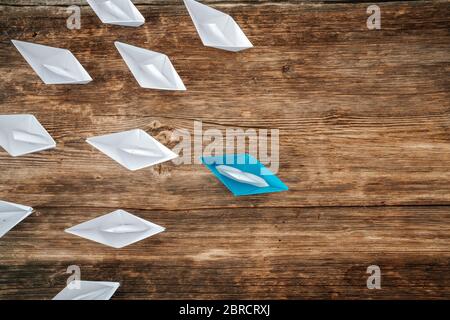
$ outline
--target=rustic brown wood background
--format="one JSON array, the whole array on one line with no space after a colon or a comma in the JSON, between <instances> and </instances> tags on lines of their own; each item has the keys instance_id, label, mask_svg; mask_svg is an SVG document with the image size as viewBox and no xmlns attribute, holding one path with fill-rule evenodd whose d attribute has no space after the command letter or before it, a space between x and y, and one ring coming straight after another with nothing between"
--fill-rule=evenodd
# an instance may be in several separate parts
<instances>
[{"instance_id":1,"label":"rustic brown wood background","mask_svg":"<svg viewBox=\"0 0 450 320\"><path fill-rule=\"evenodd\" d=\"M65 286L68 265L80 265L84 280L120 281L121 285L114 299L243 298L370 298L450 298L450 1L381 3L382 30L370 31L366 26L368 3L351 4L298 1L203 0L233 16L256 47L238 54L203 47L181 0L135 0L147 23L138 28L103 25L84 2L61 0L0 0L0 114L33 113L57 141L56 149L15 158L0 150L0 199L33 206L36 212L0 240L0 299L50 299ZM142 128L170 147L176 144L170 133L177 128L192 129L194 120L202 121L204 128L275 128L280 130L280 177L291 189L287 192L235 198L202 166L167 163L135 172L128 171L84 142L87 137L135 128ZM119 251L64 233L64 228L121 208L166 227L168 231ZM10 42L12 38L70 49L95 80L88 85L44 85ZM117 40L167 53L188 89L184 92L166 92L139 88L112 43ZM81 3L82 30L66 29L67 5ZM366 289L366 268L375 263L382 270L382 290Z\"/></svg>"}]
</instances>

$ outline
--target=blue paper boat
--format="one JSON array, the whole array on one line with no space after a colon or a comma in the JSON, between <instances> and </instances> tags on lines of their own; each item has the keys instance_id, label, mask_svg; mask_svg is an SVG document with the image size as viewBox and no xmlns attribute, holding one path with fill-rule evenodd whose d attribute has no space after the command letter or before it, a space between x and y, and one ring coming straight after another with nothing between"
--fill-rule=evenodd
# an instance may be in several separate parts
<instances>
[{"instance_id":1,"label":"blue paper boat","mask_svg":"<svg viewBox=\"0 0 450 320\"><path fill-rule=\"evenodd\" d=\"M229 154L225 155L204 157L201 158L202 162L235 196L269 193L289 190L288 188L278 177L252 156L248 154Z\"/></svg>"}]
</instances>

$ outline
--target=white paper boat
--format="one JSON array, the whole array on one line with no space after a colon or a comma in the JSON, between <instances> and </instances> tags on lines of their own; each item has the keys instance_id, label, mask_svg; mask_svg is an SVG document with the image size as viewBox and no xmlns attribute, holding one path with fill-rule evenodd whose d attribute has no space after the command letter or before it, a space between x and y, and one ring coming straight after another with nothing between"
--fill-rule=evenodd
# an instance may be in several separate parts
<instances>
[{"instance_id":1,"label":"white paper boat","mask_svg":"<svg viewBox=\"0 0 450 320\"><path fill-rule=\"evenodd\" d=\"M4 148L11 156L19 156L56 147L56 143L45 129L33 115L22 114L20 115L0 115L0 146Z\"/></svg>"},{"instance_id":2,"label":"white paper boat","mask_svg":"<svg viewBox=\"0 0 450 320\"><path fill-rule=\"evenodd\" d=\"M126 168L133 171L174 159L179 156L173 152L144 131L140 129L134 129L134 130L93 137L86 140L87 142L113 159Z\"/></svg>"},{"instance_id":3,"label":"white paper boat","mask_svg":"<svg viewBox=\"0 0 450 320\"><path fill-rule=\"evenodd\" d=\"M225 165L219 165L215 167L219 173L229 178L238 182L252 185L258 187L266 187L270 185L262 178L258 176L251 173L245 172L233 167Z\"/></svg>"},{"instance_id":4,"label":"white paper boat","mask_svg":"<svg viewBox=\"0 0 450 320\"><path fill-rule=\"evenodd\" d=\"M109 300L120 286L120 284L116 282L85 281L74 280L51 300Z\"/></svg>"},{"instance_id":5,"label":"white paper boat","mask_svg":"<svg viewBox=\"0 0 450 320\"><path fill-rule=\"evenodd\" d=\"M146 20L130 0L86 0L96 14L104 24L112 24L116 25L136 27L142 25Z\"/></svg>"},{"instance_id":6,"label":"white paper boat","mask_svg":"<svg viewBox=\"0 0 450 320\"><path fill-rule=\"evenodd\" d=\"M115 41L115 45L117 49L140 86L146 88L166 90L187 90L168 57L164 54Z\"/></svg>"},{"instance_id":7,"label":"white paper boat","mask_svg":"<svg viewBox=\"0 0 450 320\"><path fill-rule=\"evenodd\" d=\"M11 40L14 45L24 58L45 84L85 84L93 80L83 67L75 57L69 50L15 40Z\"/></svg>"},{"instance_id":8,"label":"white paper boat","mask_svg":"<svg viewBox=\"0 0 450 320\"><path fill-rule=\"evenodd\" d=\"M136 242L161 232L165 230L165 228L140 218L123 210L116 210L116 211L80 224L66 230L64 231L114 248L122 248Z\"/></svg>"},{"instance_id":9,"label":"white paper boat","mask_svg":"<svg viewBox=\"0 0 450 320\"><path fill-rule=\"evenodd\" d=\"M31 214L33 210L33 208L21 205L0 200L0 238L2 237L15 226Z\"/></svg>"},{"instance_id":10,"label":"white paper boat","mask_svg":"<svg viewBox=\"0 0 450 320\"><path fill-rule=\"evenodd\" d=\"M232 17L222 12L193 0L184 0L185 5L192 19L196 29L204 45L210 47L236 52L253 47L251 43L237 24Z\"/></svg>"}]
</instances>

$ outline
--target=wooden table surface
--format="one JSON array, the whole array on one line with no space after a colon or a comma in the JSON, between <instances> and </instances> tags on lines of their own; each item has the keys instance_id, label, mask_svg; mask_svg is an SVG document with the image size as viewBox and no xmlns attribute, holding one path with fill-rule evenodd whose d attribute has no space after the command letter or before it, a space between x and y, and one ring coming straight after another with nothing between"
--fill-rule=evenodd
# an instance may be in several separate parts
<instances>
[{"instance_id":1,"label":"wooden table surface","mask_svg":"<svg viewBox=\"0 0 450 320\"><path fill-rule=\"evenodd\" d=\"M66 29L67 6L78 1L58 0L0 0L0 114L33 113L58 143L55 149L14 158L0 149L0 199L32 206L36 211L0 240L0 299L50 299L66 285L68 265L79 265L83 280L119 281L121 285L114 299L248 298L421 299L450 298L450 1L381 3L381 30L367 30L367 3L356 4L297 1L206 0L202 1L232 15L256 47L236 54L203 46L181 0L134 0L147 22L137 29L102 24L83 0L80 31ZM171 148L177 143L171 133L176 129L193 129L194 120L202 121L204 130L234 128L279 129L280 163L278 175L291 189L286 192L235 198L207 169L200 164L178 165L169 162L132 173L84 142L87 137L141 127ZM63 229L120 208L168 228L165 232L125 248L117 250L65 233ZM70 49L95 80L87 85L44 85L9 40L22 40ZM117 40L168 54L186 86L187 92L167 92L140 88L112 44ZM381 267L381 290L369 290L366 286L368 265Z\"/></svg>"}]
</instances>

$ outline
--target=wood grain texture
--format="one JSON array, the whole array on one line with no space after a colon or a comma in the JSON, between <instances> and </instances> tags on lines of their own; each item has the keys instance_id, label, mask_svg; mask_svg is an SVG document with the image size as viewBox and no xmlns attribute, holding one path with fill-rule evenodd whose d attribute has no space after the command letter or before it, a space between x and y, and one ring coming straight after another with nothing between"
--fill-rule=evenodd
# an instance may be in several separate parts
<instances>
[{"instance_id":1,"label":"wood grain texture","mask_svg":"<svg viewBox=\"0 0 450 320\"><path fill-rule=\"evenodd\" d=\"M220 4L226 5L247 4L255 5L256 4L292 4L315 3L341 3L350 2L354 3L363 2L368 2L364 0L279 0L275 1L271 0L206 0L201 2L209 5ZM88 6L87 0L0 0L0 4L12 6L68 6L73 5L84 6ZM179 5L183 3L183 0L134 0L132 1L136 6L143 5L159 5L163 6L174 5ZM379 2L387 2L383 0Z\"/></svg>"},{"instance_id":2,"label":"wood grain texture","mask_svg":"<svg viewBox=\"0 0 450 320\"><path fill-rule=\"evenodd\" d=\"M68 264L79 264L86 279L118 280L122 285L115 298L449 298L450 140L450 1L382 3L382 30L367 31L367 4L339 4L250 1L208 1L233 16L256 47L237 54L203 47L181 1L136 1L147 23L138 29L103 25L87 6L82 7L82 30L69 30L65 28L66 1L35 1L2 1L0 7L0 114L33 113L56 140L58 148L13 159L0 150L0 199L31 205L38 211L0 241L0 298L50 298L64 286ZM289 192L234 198L202 165L176 165L168 163L131 173L84 142L87 137L140 127L172 148L177 142L171 133L176 129L192 129L194 120L202 121L204 129L251 128L280 130L280 177L290 188ZM114 250L62 233L65 228L121 207L167 227L167 232L122 250ZM44 86L9 41L15 38L70 49L95 80L84 86ZM140 89L112 44L117 40L167 53L187 87L186 93ZM378 263L383 271L382 291L366 290L366 267Z\"/></svg>"},{"instance_id":3,"label":"wood grain texture","mask_svg":"<svg viewBox=\"0 0 450 320\"><path fill-rule=\"evenodd\" d=\"M187 210L172 211L160 210L133 210L140 216L167 227L166 232L121 250L112 249L62 232L65 228L102 214L112 208L75 207L71 208L40 208L6 237L7 245L2 251L2 262L0 266L0 292L3 298L51 298L62 289L68 276L65 272L68 265L80 265L83 279L98 279L121 282L121 286L115 298L145 299L216 298L396 298L449 298L449 262L450 214L447 207L416 207L395 208L303 208ZM367 267L373 264L379 265L382 271L382 291L366 289Z\"/></svg>"}]
</instances>

